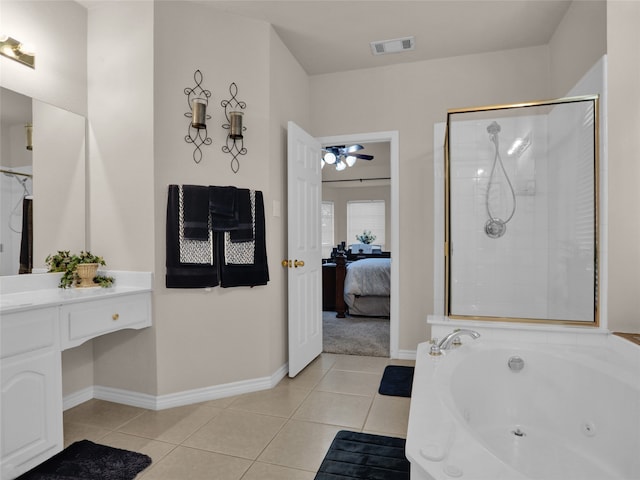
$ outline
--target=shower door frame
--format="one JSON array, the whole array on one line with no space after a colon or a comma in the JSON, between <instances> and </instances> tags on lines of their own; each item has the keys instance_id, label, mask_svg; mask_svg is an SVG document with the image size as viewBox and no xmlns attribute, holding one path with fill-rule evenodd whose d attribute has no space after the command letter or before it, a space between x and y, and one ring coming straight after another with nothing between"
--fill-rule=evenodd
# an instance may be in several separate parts
<instances>
[{"instance_id":1,"label":"shower door frame","mask_svg":"<svg viewBox=\"0 0 640 480\"><path fill-rule=\"evenodd\" d=\"M547 100L466 108L448 109L445 130L444 153L444 205L445 209L444 222L444 315L450 319L476 321L527 323L580 326L585 327L600 327L600 321L600 259L599 251L600 229L600 108L599 104L600 96L596 94L576 96ZM541 107L582 102L593 101L594 113L593 141L594 163L593 168L594 190L593 206L594 224L594 259L593 320L573 320L542 318L514 317L506 317L490 315L474 315L456 314L452 312L451 297L452 286L451 269L452 250L451 227L451 152L450 138L452 116L456 114L485 112L532 107Z\"/></svg>"}]
</instances>

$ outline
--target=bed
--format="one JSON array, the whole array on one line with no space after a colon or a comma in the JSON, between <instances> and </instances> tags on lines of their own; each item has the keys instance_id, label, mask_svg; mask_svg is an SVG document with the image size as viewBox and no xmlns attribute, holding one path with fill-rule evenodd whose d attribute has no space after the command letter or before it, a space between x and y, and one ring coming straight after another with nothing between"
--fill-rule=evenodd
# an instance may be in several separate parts
<instances>
[{"instance_id":1,"label":"bed","mask_svg":"<svg viewBox=\"0 0 640 480\"><path fill-rule=\"evenodd\" d=\"M373 316L390 316L390 258L366 258L346 264L346 275L344 281L344 299L350 315Z\"/></svg>"}]
</instances>

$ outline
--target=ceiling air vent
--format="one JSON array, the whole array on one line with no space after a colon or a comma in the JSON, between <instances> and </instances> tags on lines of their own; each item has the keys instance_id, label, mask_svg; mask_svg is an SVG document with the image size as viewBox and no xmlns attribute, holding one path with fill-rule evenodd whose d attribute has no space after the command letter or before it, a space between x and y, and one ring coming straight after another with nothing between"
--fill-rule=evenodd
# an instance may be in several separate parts
<instances>
[{"instance_id":1,"label":"ceiling air vent","mask_svg":"<svg viewBox=\"0 0 640 480\"><path fill-rule=\"evenodd\" d=\"M415 38L412 36L402 38L387 40L371 42L371 47L373 55L379 55L402 52L405 51L414 50L415 46Z\"/></svg>"}]
</instances>

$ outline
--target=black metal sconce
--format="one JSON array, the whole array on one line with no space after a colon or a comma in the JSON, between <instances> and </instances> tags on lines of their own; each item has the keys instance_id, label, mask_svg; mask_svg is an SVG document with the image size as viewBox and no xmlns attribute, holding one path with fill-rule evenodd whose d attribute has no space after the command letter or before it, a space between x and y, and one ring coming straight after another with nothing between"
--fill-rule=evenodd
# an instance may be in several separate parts
<instances>
[{"instance_id":1,"label":"black metal sconce","mask_svg":"<svg viewBox=\"0 0 640 480\"><path fill-rule=\"evenodd\" d=\"M26 149L30 151L34 150L33 149L33 126L30 122L25 125L25 137Z\"/></svg>"},{"instance_id":2,"label":"black metal sconce","mask_svg":"<svg viewBox=\"0 0 640 480\"><path fill-rule=\"evenodd\" d=\"M247 150L244 146L244 132L246 128L243 124L243 118L244 112L242 112L246 107L246 103L237 99L238 89L234 81L229 87L230 99L221 101L221 105L225 110L225 115L227 122L221 127L229 131L226 139L226 143L222 148L222 152L232 154L231 169L235 174L239 171L239 163L238 156L247 154Z\"/></svg>"},{"instance_id":3,"label":"black metal sconce","mask_svg":"<svg viewBox=\"0 0 640 480\"><path fill-rule=\"evenodd\" d=\"M188 126L188 132L185 138L185 142L194 144L195 148L193 154L193 159L198 165L202 159L201 145L211 145L212 139L208 137L206 121L212 118L206 112L209 97L211 96L211 92L202 88L203 77L201 71L196 69L194 76L195 86L191 88L187 87L184 90L187 100L189 111L184 114L186 117L191 119Z\"/></svg>"}]
</instances>

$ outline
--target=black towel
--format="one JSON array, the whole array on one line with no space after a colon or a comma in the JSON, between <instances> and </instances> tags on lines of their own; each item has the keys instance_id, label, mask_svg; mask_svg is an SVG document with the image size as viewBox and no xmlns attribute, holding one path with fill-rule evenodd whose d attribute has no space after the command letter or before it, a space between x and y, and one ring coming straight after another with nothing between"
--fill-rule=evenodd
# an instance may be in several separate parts
<instances>
[{"instance_id":1,"label":"black towel","mask_svg":"<svg viewBox=\"0 0 640 480\"><path fill-rule=\"evenodd\" d=\"M183 202L184 238L199 240L208 240L209 228L208 222L209 214L209 190L207 186L189 185L183 185Z\"/></svg>"},{"instance_id":2,"label":"black towel","mask_svg":"<svg viewBox=\"0 0 640 480\"><path fill-rule=\"evenodd\" d=\"M181 263L180 257L179 192L179 187L176 185L169 185L167 209L166 240L166 288L201 288L217 286L219 282L216 265L203 264L189 263ZM214 237L214 252L216 239Z\"/></svg>"},{"instance_id":3,"label":"black towel","mask_svg":"<svg viewBox=\"0 0 640 480\"><path fill-rule=\"evenodd\" d=\"M238 229L238 211L236 203L237 191L236 187L230 186L223 187L217 186L209 186L209 206L212 216L212 225L213 231L229 231Z\"/></svg>"},{"instance_id":4,"label":"black towel","mask_svg":"<svg viewBox=\"0 0 640 480\"><path fill-rule=\"evenodd\" d=\"M238 212L238 229L230 231L230 240L233 242L245 242L254 240L253 227L253 216L251 210L251 204L250 189L237 189L236 203Z\"/></svg>"},{"instance_id":5,"label":"black towel","mask_svg":"<svg viewBox=\"0 0 640 480\"><path fill-rule=\"evenodd\" d=\"M23 198L22 227L20 252L19 259L20 257L19 274L23 274L32 273L33 263L33 199Z\"/></svg>"},{"instance_id":6,"label":"black towel","mask_svg":"<svg viewBox=\"0 0 640 480\"><path fill-rule=\"evenodd\" d=\"M217 257L220 261L220 285L224 287L249 286L266 285L269 280L266 246L265 220L263 196L261 191L255 191L255 243L254 264L237 264L229 265L225 264L224 259L225 258L223 232L216 233L217 239L216 243Z\"/></svg>"}]
</instances>

